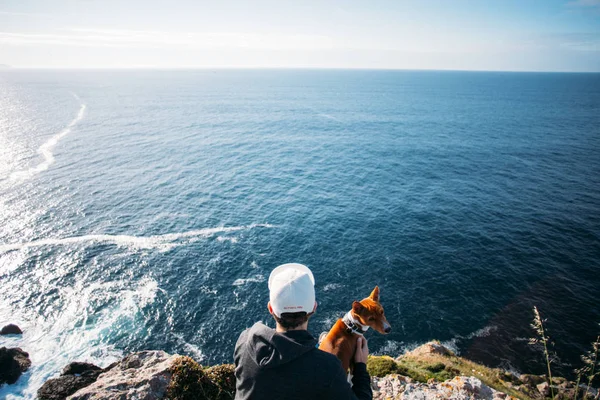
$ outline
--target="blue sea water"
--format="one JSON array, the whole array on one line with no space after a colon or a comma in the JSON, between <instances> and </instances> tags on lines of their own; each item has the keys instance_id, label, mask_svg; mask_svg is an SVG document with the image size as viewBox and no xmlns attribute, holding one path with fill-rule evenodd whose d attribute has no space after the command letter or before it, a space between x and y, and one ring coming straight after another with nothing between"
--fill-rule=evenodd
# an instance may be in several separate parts
<instances>
[{"instance_id":1,"label":"blue sea water","mask_svg":"<svg viewBox=\"0 0 600 400\"><path fill-rule=\"evenodd\" d=\"M556 344L557 366L564 374L579 366L578 359L600 330L600 74L489 73L479 72L298 70L218 70L174 71L124 70L8 70L0 72L0 324L17 323L26 331L23 337L1 337L0 346L19 346L30 353L34 365L16 385L0 388L0 397L33 397L38 387L71 360L89 360L104 366L127 352L150 348L190 355L204 364L230 362L238 333L258 320L269 321L267 279L271 269L284 262L302 262L314 270L319 308L309 327L316 336L378 285L392 332L388 336L368 332L370 351L395 355L431 339L440 339L464 356L489 365L543 373L540 350L527 345L533 306L537 305Z\"/></svg>"}]
</instances>

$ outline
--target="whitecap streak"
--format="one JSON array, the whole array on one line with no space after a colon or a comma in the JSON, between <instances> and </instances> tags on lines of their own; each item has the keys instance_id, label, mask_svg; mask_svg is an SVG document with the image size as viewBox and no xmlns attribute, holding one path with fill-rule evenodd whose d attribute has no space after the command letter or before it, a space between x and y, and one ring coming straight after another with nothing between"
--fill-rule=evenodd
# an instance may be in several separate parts
<instances>
[{"instance_id":1,"label":"whitecap streak","mask_svg":"<svg viewBox=\"0 0 600 400\"><path fill-rule=\"evenodd\" d=\"M0 245L0 252L5 252L43 246L59 246L89 242L114 244L118 246L126 246L138 249L158 249L162 251L166 251L181 244L176 242L185 238L206 237L219 233L240 231L259 227L266 228L271 228L275 226L268 224L254 224L245 226L208 228L177 233L173 233L161 235L149 236L113 235L103 234L87 235L63 238L51 238L22 243L17 243Z\"/></svg>"},{"instance_id":2,"label":"whitecap streak","mask_svg":"<svg viewBox=\"0 0 600 400\"><path fill-rule=\"evenodd\" d=\"M44 160L36 166L26 170L14 172L10 175L10 179L14 181L17 180L24 180L29 179L35 175L46 170L54 163L55 159L53 153L54 148L63 137L70 133L73 128L83 119L86 108L86 104L84 104L76 94L72 93L75 98L80 101L80 108L76 117L64 129L44 143L38 148L37 153L41 155Z\"/></svg>"},{"instance_id":3,"label":"whitecap streak","mask_svg":"<svg viewBox=\"0 0 600 400\"><path fill-rule=\"evenodd\" d=\"M249 283L260 283L265 281L265 277L264 276L259 274L248 278L240 278L235 280L232 284L234 286L241 286L245 285Z\"/></svg>"}]
</instances>

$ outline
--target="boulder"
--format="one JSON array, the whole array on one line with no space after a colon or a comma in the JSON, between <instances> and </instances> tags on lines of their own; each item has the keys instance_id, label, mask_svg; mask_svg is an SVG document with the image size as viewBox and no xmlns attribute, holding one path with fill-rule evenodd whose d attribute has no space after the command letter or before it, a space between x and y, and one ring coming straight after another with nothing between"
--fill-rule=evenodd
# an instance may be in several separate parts
<instances>
[{"instance_id":1,"label":"boulder","mask_svg":"<svg viewBox=\"0 0 600 400\"><path fill-rule=\"evenodd\" d=\"M49 379L40 388L37 393L39 400L63 400L78 390L87 386L95 382L97 378L103 371L103 369L93 364L81 362L72 362L65 367L58 378Z\"/></svg>"},{"instance_id":2,"label":"boulder","mask_svg":"<svg viewBox=\"0 0 600 400\"><path fill-rule=\"evenodd\" d=\"M162 351L142 351L144 352L133 353L118 362L106 372L101 373L95 382L79 390L67 398L71 400L113 400L142 399L147 400L164 399L168 386L171 380L172 373L170 369L177 355L172 356Z\"/></svg>"},{"instance_id":3,"label":"boulder","mask_svg":"<svg viewBox=\"0 0 600 400\"><path fill-rule=\"evenodd\" d=\"M83 388L88 386L96 381L97 376L85 376L67 375L47 380L38 390L37 395L39 400L63 400Z\"/></svg>"},{"instance_id":4,"label":"boulder","mask_svg":"<svg viewBox=\"0 0 600 400\"><path fill-rule=\"evenodd\" d=\"M11 324L4 326L0 331L0 335L18 334L22 334L23 333L21 329L16 325L12 324Z\"/></svg>"},{"instance_id":5,"label":"boulder","mask_svg":"<svg viewBox=\"0 0 600 400\"><path fill-rule=\"evenodd\" d=\"M93 372L99 372L104 370L96 365L90 363L80 362L72 362L66 366L62 371L61 376L68 375L75 375Z\"/></svg>"},{"instance_id":6,"label":"boulder","mask_svg":"<svg viewBox=\"0 0 600 400\"><path fill-rule=\"evenodd\" d=\"M16 382L22 373L26 371L31 365L28 353L19 348L10 348L2 347L0 350L0 386L5 383L12 384Z\"/></svg>"}]
</instances>

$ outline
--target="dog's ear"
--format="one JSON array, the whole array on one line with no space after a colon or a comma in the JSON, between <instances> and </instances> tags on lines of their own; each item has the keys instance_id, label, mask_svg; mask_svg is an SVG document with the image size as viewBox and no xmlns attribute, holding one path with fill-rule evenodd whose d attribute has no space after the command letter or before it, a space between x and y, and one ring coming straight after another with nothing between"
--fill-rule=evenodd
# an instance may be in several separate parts
<instances>
[{"instance_id":1,"label":"dog's ear","mask_svg":"<svg viewBox=\"0 0 600 400\"><path fill-rule=\"evenodd\" d=\"M377 302L379 302L379 289L377 285L372 292L369 297L374 301Z\"/></svg>"},{"instance_id":2,"label":"dog's ear","mask_svg":"<svg viewBox=\"0 0 600 400\"><path fill-rule=\"evenodd\" d=\"M355 313L359 313L363 310L364 306L359 302L358 301L354 301L352 305L352 309Z\"/></svg>"}]
</instances>

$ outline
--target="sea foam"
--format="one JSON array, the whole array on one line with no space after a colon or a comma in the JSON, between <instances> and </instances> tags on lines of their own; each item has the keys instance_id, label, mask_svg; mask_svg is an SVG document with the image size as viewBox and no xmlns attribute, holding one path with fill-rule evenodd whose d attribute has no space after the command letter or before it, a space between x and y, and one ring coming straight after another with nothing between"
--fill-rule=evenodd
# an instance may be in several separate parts
<instances>
[{"instance_id":1,"label":"sea foam","mask_svg":"<svg viewBox=\"0 0 600 400\"><path fill-rule=\"evenodd\" d=\"M50 238L21 243L6 244L0 245L0 253L42 246L60 246L90 242L99 243L106 243L124 247L129 247L135 249L157 249L161 251L167 251L181 244L177 241L188 238L211 236L218 233L232 232L255 228L259 227L264 228L272 228L275 226L268 224L252 224L245 226L225 227L207 228L177 233L149 236L95 234L62 238Z\"/></svg>"},{"instance_id":2,"label":"sea foam","mask_svg":"<svg viewBox=\"0 0 600 400\"><path fill-rule=\"evenodd\" d=\"M54 148L62 138L69 134L74 127L83 119L87 107L76 94L72 93L72 94L80 103L80 107L78 113L74 119L62 130L40 146L36 152L43 157L43 161L34 167L25 170L13 172L10 176L11 181L16 181L30 179L35 175L48 169L53 164L55 160L53 152Z\"/></svg>"}]
</instances>

